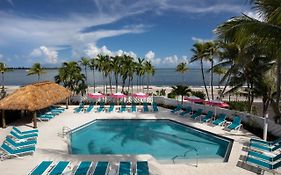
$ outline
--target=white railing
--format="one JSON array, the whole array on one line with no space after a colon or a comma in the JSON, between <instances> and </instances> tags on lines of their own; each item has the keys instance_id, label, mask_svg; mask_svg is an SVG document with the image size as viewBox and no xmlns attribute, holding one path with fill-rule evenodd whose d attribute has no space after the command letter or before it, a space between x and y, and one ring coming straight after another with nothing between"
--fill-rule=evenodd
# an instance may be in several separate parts
<instances>
[{"instance_id":1,"label":"white railing","mask_svg":"<svg viewBox=\"0 0 281 175\"><path fill-rule=\"evenodd\" d=\"M264 124L264 118L259 116L255 116L255 115L243 112L226 109L217 107L210 106L208 105L204 105L192 103L185 101L184 101L183 105L186 106L191 106L193 110L196 110L200 108L204 110L203 111L207 113L210 110L215 111L216 114L223 113L227 114L228 118L230 118L231 119L235 114L240 116L243 122L248 124L262 129ZM171 106L175 106L181 102L179 100L173 99L165 98L167 97L154 96L152 100L158 104L161 104ZM270 120L268 120L268 132L276 136L281 137L281 126L280 124L276 124L274 121Z\"/></svg>"}]
</instances>

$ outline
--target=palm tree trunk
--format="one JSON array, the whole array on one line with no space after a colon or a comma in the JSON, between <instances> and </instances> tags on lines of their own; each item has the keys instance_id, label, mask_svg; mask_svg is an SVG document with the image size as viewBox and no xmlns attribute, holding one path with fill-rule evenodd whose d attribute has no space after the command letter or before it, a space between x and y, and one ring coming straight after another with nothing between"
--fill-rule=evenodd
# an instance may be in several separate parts
<instances>
[{"instance_id":1,"label":"palm tree trunk","mask_svg":"<svg viewBox=\"0 0 281 175\"><path fill-rule=\"evenodd\" d=\"M115 91L117 94L118 90L118 74L116 73L114 74L115 78L115 85L116 89Z\"/></svg>"},{"instance_id":2,"label":"palm tree trunk","mask_svg":"<svg viewBox=\"0 0 281 175\"><path fill-rule=\"evenodd\" d=\"M95 79L95 70L93 68L93 79L94 93L95 93L96 86Z\"/></svg>"},{"instance_id":3,"label":"palm tree trunk","mask_svg":"<svg viewBox=\"0 0 281 175\"><path fill-rule=\"evenodd\" d=\"M277 88L276 93L277 98L276 96L276 102L278 105L279 107L280 97L281 91L280 87L281 83L281 59L278 59L277 62L277 79L276 84Z\"/></svg>"},{"instance_id":4,"label":"palm tree trunk","mask_svg":"<svg viewBox=\"0 0 281 175\"><path fill-rule=\"evenodd\" d=\"M182 85L184 85L184 73L182 73Z\"/></svg>"},{"instance_id":5,"label":"palm tree trunk","mask_svg":"<svg viewBox=\"0 0 281 175\"><path fill-rule=\"evenodd\" d=\"M200 62L201 68L202 77L204 86L208 100L210 100L209 95L206 84L204 72L203 66L203 62L201 58Z\"/></svg>"},{"instance_id":6,"label":"palm tree trunk","mask_svg":"<svg viewBox=\"0 0 281 175\"><path fill-rule=\"evenodd\" d=\"M128 92L129 94L131 80L130 75L128 78Z\"/></svg>"},{"instance_id":7,"label":"palm tree trunk","mask_svg":"<svg viewBox=\"0 0 281 175\"><path fill-rule=\"evenodd\" d=\"M111 81L112 77L111 79L111 73L109 73L109 77L110 91L111 95L112 93L112 79Z\"/></svg>"},{"instance_id":8,"label":"palm tree trunk","mask_svg":"<svg viewBox=\"0 0 281 175\"><path fill-rule=\"evenodd\" d=\"M0 73L2 74L2 89L4 92L4 72Z\"/></svg>"},{"instance_id":9,"label":"palm tree trunk","mask_svg":"<svg viewBox=\"0 0 281 175\"><path fill-rule=\"evenodd\" d=\"M213 69L211 69L211 92L212 100L214 100L214 95L213 82ZM212 59L211 62L211 68L213 68L214 61Z\"/></svg>"},{"instance_id":10,"label":"palm tree trunk","mask_svg":"<svg viewBox=\"0 0 281 175\"><path fill-rule=\"evenodd\" d=\"M147 94L149 91L149 75L147 73Z\"/></svg>"},{"instance_id":11,"label":"palm tree trunk","mask_svg":"<svg viewBox=\"0 0 281 175\"><path fill-rule=\"evenodd\" d=\"M38 83L40 80L40 74L38 74Z\"/></svg>"}]
</instances>

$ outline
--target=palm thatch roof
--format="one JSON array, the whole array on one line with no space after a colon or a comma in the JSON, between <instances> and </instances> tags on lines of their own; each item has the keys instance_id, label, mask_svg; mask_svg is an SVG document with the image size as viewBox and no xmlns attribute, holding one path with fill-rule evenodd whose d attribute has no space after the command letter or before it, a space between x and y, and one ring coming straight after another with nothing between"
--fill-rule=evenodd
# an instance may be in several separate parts
<instances>
[{"instance_id":1,"label":"palm thatch roof","mask_svg":"<svg viewBox=\"0 0 281 175\"><path fill-rule=\"evenodd\" d=\"M18 89L0 101L0 109L5 110L23 110L34 111L45 108L62 101L66 99L71 96L71 92L67 89L53 82L45 81L44 82L40 82L24 86Z\"/></svg>"}]
</instances>

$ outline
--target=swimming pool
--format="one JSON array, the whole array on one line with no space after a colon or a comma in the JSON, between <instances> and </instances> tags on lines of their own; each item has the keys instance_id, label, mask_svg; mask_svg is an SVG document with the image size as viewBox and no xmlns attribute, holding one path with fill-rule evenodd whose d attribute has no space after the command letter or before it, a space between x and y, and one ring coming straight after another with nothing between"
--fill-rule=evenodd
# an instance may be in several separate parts
<instances>
[{"instance_id":1,"label":"swimming pool","mask_svg":"<svg viewBox=\"0 0 281 175\"><path fill-rule=\"evenodd\" d=\"M73 130L70 134L70 154L90 154L94 155L111 154L130 154L134 155L139 154L149 154L160 160L170 160L177 156L183 159L211 159L223 161L227 161L232 144L232 140L219 136L191 127L169 120L141 120L137 119L131 120L121 120L112 119L108 120L96 120Z\"/></svg>"}]
</instances>

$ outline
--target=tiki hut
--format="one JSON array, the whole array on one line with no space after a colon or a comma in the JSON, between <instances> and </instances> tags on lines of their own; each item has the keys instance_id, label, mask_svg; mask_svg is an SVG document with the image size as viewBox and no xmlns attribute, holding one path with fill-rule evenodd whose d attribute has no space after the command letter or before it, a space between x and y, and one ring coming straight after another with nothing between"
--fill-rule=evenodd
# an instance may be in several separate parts
<instances>
[{"instance_id":1,"label":"tiki hut","mask_svg":"<svg viewBox=\"0 0 281 175\"><path fill-rule=\"evenodd\" d=\"M45 108L63 101L67 99L71 96L71 92L67 89L53 82L46 81L44 82L40 82L28 85L21 87L0 101L0 110L2 110L2 123L4 128L5 126L5 118L4 111L7 110L22 110L29 111L33 113L33 121L35 129L37 127L37 123L36 110L44 109Z\"/></svg>"}]
</instances>

